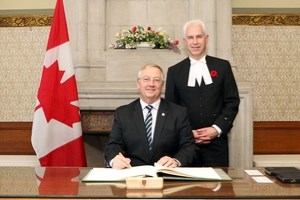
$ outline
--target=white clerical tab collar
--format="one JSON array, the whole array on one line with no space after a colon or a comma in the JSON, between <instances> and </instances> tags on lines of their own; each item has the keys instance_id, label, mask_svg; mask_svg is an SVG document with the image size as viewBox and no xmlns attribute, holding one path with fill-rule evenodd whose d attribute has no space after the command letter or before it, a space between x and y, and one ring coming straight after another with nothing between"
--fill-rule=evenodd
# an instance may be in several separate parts
<instances>
[{"instance_id":1,"label":"white clerical tab collar","mask_svg":"<svg viewBox=\"0 0 300 200\"><path fill-rule=\"evenodd\" d=\"M191 65L192 64L199 62L206 63L206 55L204 56L199 60L197 60L191 57L189 57Z\"/></svg>"},{"instance_id":2,"label":"white clerical tab collar","mask_svg":"<svg viewBox=\"0 0 300 200\"><path fill-rule=\"evenodd\" d=\"M212 83L212 79L209 72L208 67L207 68L205 57L207 56L203 56L200 60L196 60L190 57L189 56L190 62L190 69L189 73L188 86L191 87L195 87L196 83L197 81L198 83L198 85L201 86L202 78L203 78L205 84L207 85Z\"/></svg>"}]
</instances>

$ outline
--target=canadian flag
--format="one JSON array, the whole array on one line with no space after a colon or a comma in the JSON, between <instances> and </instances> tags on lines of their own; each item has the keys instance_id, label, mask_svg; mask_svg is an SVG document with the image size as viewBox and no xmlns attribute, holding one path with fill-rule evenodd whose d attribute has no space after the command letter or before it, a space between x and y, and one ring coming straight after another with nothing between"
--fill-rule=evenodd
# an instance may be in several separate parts
<instances>
[{"instance_id":1,"label":"canadian flag","mask_svg":"<svg viewBox=\"0 0 300 200\"><path fill-rule=\"evenodd\" d=\"M39 195L49 195L53 196L58 195L78 195L79 185L79 177L80 173L79 168L75 168L75 167L70 168L60 167L62 168L51 167L45 168L37 167L36 166L35 171L38 187Z\"/></svg>"},{"instance_id":2,"label":"canadian flag","mask_svg":"<svg viewBox=\"0 0 300 200\"><path fill-rule=\"evenodd\" d=\"M80 112L78 104L78 94L70 46L67 26L64 9L63 0L57 0L52 23L43 65L43 69L37 96L37 103L35 109L32 128L32 135L31 137L32 145L40 162L41 166L73 166L82 167L86 166L86 160L83 142L82 131L80 117Z\"/></svg>"}]
</instances>

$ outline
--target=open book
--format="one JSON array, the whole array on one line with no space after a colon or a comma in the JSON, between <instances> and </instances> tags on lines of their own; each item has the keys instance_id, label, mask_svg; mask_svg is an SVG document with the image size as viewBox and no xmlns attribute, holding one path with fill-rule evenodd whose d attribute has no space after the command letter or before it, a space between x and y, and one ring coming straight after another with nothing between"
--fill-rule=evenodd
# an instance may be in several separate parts
<instances>
[{"instance_id":1,"label":"open book","mask_svg":"<svg viewBox=\"0 0 300 200\"><path fill-rule=\"evenodd\" d=\"M232 179L228 176L223 176L225 175L220 176L213 168L207 167L184 167L170 168L158 165L156 162L154 166L148 165L138 166L119 170L110 168L95 168L91 169L88 173L82 180L84 182L117 181L124 181L130 177L162 177L166 180L192 180L215 181L228 181Z\"/></svg>"}]
</instances>

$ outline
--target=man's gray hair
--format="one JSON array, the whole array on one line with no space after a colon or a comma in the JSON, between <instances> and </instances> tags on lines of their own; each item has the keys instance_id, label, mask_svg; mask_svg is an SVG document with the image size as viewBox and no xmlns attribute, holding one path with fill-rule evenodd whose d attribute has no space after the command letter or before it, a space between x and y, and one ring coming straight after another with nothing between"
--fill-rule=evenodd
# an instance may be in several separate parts
<instances>
[{"instance_id":1,"label":"man's gray hair","mask_svg":"<svg viewBox=\"0 0 300 200\"><path fill-rule=\"evenodd\" d=\"M207 35L206 30L206 26L204 22L200 20L196 19L192 20L191 20L185 23L183 27L183 36L185 39L187 30L190 26L198 26L202 27L202 29L205 35Z\"/></svg>"},{"instance_id":2,"label":"man's gray hair","mask_svg":"<svg viewBox=\"0 0 300 200\"><path fill-rule=\"evenodd\" d=\"M147 64L144 66L139 70L137 79L138 79L142 78L140 77L143 70L147 68L156 68L160 70L161 74L161 79L164 83L164 72L162 68L158 65L153 63L148 63L150 64Z\"/></svg>"}]
</instances>

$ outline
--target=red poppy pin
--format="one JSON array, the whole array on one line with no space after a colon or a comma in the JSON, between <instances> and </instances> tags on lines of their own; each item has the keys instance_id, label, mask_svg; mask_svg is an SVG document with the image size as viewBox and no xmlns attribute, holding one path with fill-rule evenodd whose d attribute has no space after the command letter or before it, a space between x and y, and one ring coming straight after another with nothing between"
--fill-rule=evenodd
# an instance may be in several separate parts
<instances>
[{"instance_id":1,"label":"red poppy pin","mask_svg":"<svg viewBox=\"0 0 300 200\"><path fill-rule=\"evenodd\" d=\"M214 78L218 76L218 72L214 70L210 72L211 77Z\"/></svg>"}]
</instances>

